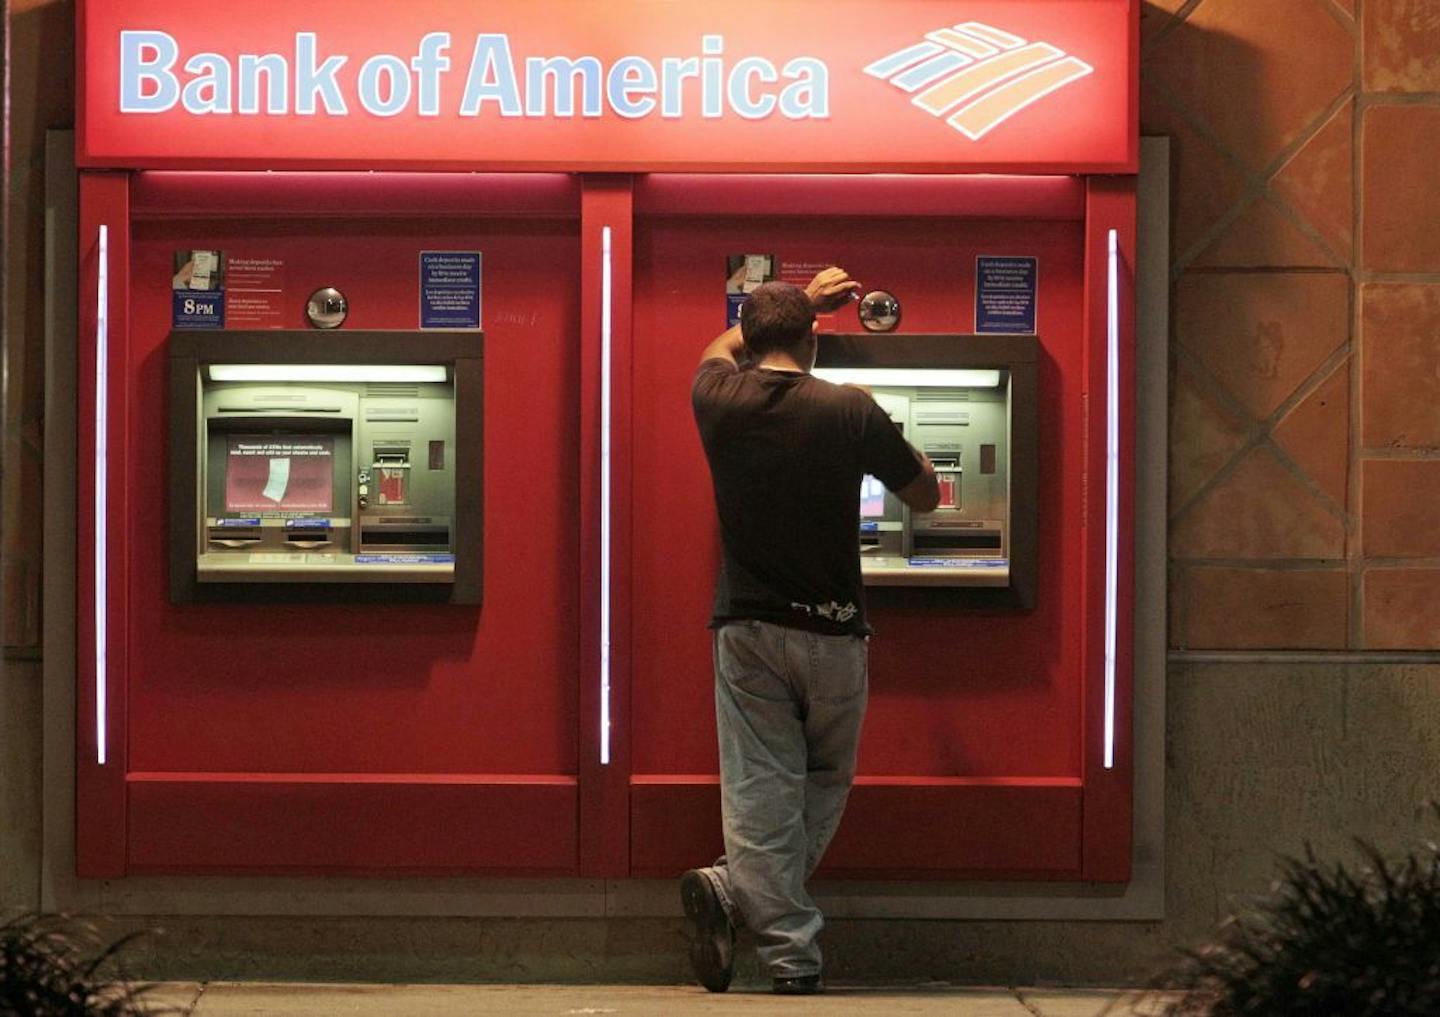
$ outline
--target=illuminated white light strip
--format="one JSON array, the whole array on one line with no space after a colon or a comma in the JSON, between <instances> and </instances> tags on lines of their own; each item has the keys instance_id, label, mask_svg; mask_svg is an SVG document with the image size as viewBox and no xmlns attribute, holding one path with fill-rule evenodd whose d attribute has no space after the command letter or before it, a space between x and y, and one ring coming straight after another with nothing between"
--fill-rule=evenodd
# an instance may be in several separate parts
<instances>
[{"instance_id":1,"label":"illuminated white light strip","mask_svg":"<svg viewBox=\"0 0 1440 1017\"><path fill-rule=\"evenodd\" d=\"M1108 238L1107 335L1106 502L1105 617L1105 719L1104 768L1114 768L1115 740L1118 565L1119 459L1119 329L1118 230L1111 229Z\"/></svg>"},{"instance_id":2,"label":"illuminated white light strip","mask_svg":"<svg viewBox=\"0 0 1440 1017\"><path fill-rule=\"evenodd\" d=\"M902 369L819 367L811 371L815 377L837 384L858 384L870 386L942 387L998 387L1001 381L1000 370L950 369Z\"/></svg>"},{"instance_id":3,"label":"illuminated white light strip","mask_svg":"<svg viewBox=\"0 0 1440 1017\"><path fill-rule=\"evenodd\" d=\"M611 463L612 251L612 230L607 226L602 228L601 388L600 469L600 764L610 764L611 592Z\"/></svg>"},{"instance_id":4,"label":"illuminated white light strip","mask_svg":"<svg viewBox=\"0 0 1440 1017\"><path fill-rule=\"evenodd\" d=\"M446 365L369 365L359 364L337 365L311 364L211 364L208 369L212 381L279 382L299 381L308 382L445 382L448 376Z\"/></svg>"},{"instance_id":5,"label":"illuminated white light strip","mask_svg":"<svg viewBox=\"0 0 1440 1017\"><path fill-rule=\"evenodd\" d=\"M98 289L96 314L94 528L94 584L95 694L97 761L101 767L107 764L107 591L108 369L108 227L100 224L98 235Z\"/></svg>"}]
</instances>

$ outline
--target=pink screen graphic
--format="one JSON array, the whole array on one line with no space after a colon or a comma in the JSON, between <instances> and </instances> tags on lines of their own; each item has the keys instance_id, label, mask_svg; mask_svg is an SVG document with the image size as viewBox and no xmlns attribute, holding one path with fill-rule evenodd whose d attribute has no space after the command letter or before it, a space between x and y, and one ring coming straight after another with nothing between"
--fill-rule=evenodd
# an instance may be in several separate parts
<instances>
[{"instance_id":1,"label":"pink screen graphic","mask_svg":"<svg viewBox=\"0 0 1440 1017\"><path fill-rule=\"evenodd\" d=\"M885 489L882 483L872 476L866 475L862 481L860 514L864 518L877 518L883 516L885 511Z\"/></svg>"},{"instance_id":2,"label":"pink screen graphic","mask_svg":"<svg viewBox=\"0 0 1440 1017\"><path fill-rule=\"evenodd\" d=\"M226 477L226 510L232 512L283 511L331 512L333 503L334 438L298 436L231 436L228 441Z\"/></svg>"}]
</instances>

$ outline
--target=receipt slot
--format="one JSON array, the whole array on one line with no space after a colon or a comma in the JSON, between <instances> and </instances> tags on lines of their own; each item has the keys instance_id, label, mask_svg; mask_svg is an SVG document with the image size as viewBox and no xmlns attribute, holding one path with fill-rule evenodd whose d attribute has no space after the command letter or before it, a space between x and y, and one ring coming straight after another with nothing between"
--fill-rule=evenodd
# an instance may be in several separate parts
<instances>
[{"instance_id":1,"label":"receipt slot","mask_svg":"<svg viewBox=\"0 0 1440 1017\"><path fill-rule=\"evenodd\" d=\"M169 339L171 379L171 600L177 602L283 596L301 600L413 599L479 604L481 591L482 336L478 333L349 332L324 336L309 332L176 332Z\"/></svg>"},{"instance_id":2,"label":"receipt slot","mask_svg":"<svg viewBox=\"0 0 1440 1017\"><path fill-rule=\"evenodd\" d=\"M864 385L912 444L926 453L934 465L940 490L939 506L929 514L913 511L871 476L861 481L859 534L862 574L868 586L946 588L962 601L978 606L1034 607L1036 583L1036 339L1025 336L901 335L822 335L814 374L826 380Z\"/></svg>"}]
</instances>

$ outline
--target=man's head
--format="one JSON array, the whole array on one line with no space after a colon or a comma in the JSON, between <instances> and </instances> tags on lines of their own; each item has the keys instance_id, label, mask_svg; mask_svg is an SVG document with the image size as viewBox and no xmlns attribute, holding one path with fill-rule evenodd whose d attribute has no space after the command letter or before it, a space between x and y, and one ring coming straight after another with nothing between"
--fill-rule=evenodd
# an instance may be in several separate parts
<instances>
[{"instance_id":1,"label":"man's head","mask_svg":"<svg viewBox=\"0 0 1440 1017\"><path fill-rule=\"evenodd\" d=\"M786 354L802 367L809 367L813 362L815 343L813 329L815 315L810 299L802 289L789 283L771 282L757 287L741 307L740 318L742 336L753 357L760 360L772 353Z\"/></svg>"}]
</instances>

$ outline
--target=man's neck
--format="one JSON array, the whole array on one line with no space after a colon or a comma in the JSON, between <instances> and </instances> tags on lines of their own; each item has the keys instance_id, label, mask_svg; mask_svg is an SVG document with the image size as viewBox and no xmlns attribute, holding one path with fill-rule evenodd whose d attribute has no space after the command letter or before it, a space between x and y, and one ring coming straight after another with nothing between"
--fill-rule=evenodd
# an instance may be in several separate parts
<instances>
[{"instance_id":1,"label":"man's neck","mask_svg":"<svg viewBox=\"0 0 1440 1017\"><path fill-rule=\"evenodd\" d=\"M779 352L769 354L760 360L756 366L765 369L790 373L804 374L809 372L790 356Z\"/></svg>"}]
</instances>

